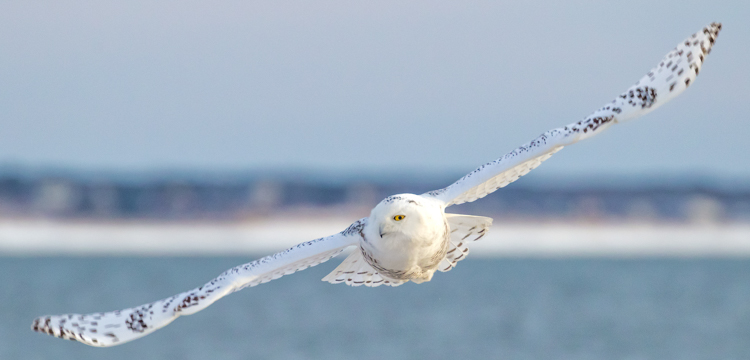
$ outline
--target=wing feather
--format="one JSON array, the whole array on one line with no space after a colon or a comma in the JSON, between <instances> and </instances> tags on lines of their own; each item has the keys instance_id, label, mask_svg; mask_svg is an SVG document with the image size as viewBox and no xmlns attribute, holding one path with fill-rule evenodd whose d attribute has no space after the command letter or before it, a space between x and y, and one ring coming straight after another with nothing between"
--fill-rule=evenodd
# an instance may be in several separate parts
<instances>
[{"instance_id":1,"label":"wing feather","mask_svg":"<svg viewBox=\"0 0 750 360\"><path fill-rule=\"evenodd\" d=\"M405 283L409 280L402 280L392 279L381 274L366 262L360 249L355 249L341 264L321 280L334 284L344 283L351 286L357 286L376 287L381 285L385 285L394 287Z\"/></svg>"},{"instance_id":2,"label":"wing feather","mask_svg":"<svg viewBox=\"0 0 750 360\"><path fill-rule=\"evenodd\" d=\"M492 224L492 219L487 217L453 214L445 214L450 227L451 237L448 250L445 257L438 266L438 270L445 273L455 267L458 261L465 259L469 252L468 244L484 237Z\"/></svg>"},{"instance_id":3,"label":"wing feather","mask_svg":"<svg viewBox=\"0 0 750 360\"><path fill-rule=\"evenodd\" d=\"M255 286L324 262L337 255L349 246L358 244L361 237L360 233L366 222L366 218L359 220L340 233L330 236L302 243L286 250L228 270L202 286L155 302L128 309L104 313L85 314L71 314L39 317L32 323L32 330L65 339L78 341L88 345L103 347L117 345L139 338L167 325L182 315L190 315L207 307L222 297L245 288Z\"/></svg>"},{"instance_id":4,"label":"wing feather","mask_svg":"<svg viewBox=\"0 0 750 360\"><path fill-rule=\"evenodd\" d=\"M554 153L566 146L600 133L611 125L633 119L652 111L680 94L693 83L714 43L722 26L718 23L712 23L679 44L663 58L660 63L626 91L609 103L582 120L547 132L496 160L481 166L449 186L445 188L428 192L422 195L432 196L445 202L447 206L474 201L487 195L507 185L537 167Z\"/></svg>"}]
</instances>

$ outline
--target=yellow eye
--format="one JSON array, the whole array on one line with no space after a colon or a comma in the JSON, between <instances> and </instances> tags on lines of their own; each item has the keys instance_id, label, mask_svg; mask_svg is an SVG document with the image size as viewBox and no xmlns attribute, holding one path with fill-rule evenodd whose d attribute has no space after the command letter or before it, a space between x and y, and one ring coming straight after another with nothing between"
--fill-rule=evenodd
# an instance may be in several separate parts
<instances>
[{"instance_id":1,"label":"yellow eye","mask_svg":"<svg viewBox=\"0 0 750 360\"><path fill-rule=\"evenodd\" d=\"M405 217L405 215L397 215L392 218L396 221L400 221L404 219Z\"/></svg>"}]
</instances>

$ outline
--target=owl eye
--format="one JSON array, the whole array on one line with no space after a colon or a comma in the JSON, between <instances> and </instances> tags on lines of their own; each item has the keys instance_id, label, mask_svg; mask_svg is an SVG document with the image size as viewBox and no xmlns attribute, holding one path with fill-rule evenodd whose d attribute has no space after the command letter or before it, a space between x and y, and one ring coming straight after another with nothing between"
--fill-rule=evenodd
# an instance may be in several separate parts
<instances>
[{"instance_id":1,"label":"owl eye","mask_svg":"<svg viewBox=\"0 0 750 360\"><path fill-rule=\"evenodd\" d=\"M404 219L405 217L405 215L397 215L392 218L396 221L400 221Z\"/></svg>"}]
</instances>

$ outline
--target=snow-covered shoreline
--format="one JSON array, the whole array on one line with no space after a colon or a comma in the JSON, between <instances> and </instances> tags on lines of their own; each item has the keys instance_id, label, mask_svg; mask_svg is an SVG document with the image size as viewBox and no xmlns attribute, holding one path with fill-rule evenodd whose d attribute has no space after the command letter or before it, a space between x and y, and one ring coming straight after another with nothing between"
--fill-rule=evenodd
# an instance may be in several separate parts
<instances>
[{"instance_id":1,"label":"snow-covered shoreline","mask_svg":"<svg viewBox=\"0 0 750 360\"><path fill-rule=\"evenodd\" d=\"M346 228L351 221L341 218L313 219L293 219L271 218L262 220L228 223L97 223L36 220L0 220L0 256L72 255L109 256L157 256L176 255L183 256L256 255L271 253L304 241L332 234ZM713 256L750 257L750 224L621 224L495 223L487 236L471 247L472 257L535 256L553 257L560 256Z\"/></svg>"}]
</instances>

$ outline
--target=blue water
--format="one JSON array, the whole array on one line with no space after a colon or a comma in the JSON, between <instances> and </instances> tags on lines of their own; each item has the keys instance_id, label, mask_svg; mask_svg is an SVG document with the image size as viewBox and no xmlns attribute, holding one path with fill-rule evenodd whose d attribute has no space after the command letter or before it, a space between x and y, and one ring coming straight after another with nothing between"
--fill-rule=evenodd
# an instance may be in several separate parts
<instances>
[{"instance_id":1,"label":"blue water","mask_svg":"<svg viewBox=\"0 0 750 360\"><path fill-rule=\"evenodd\" d=\"M449 273L438 273L430 283L397 287L359 288L323 283L319 280L337 264L338 260L228 296L200 313L179 319L167 327L134 342L107 349L94 348L29 331L30 320L39 315L72 312L86 313L119 309L149 302L195 287L233 265L246 262L248 258L51 258L0 258L0 307L0 359L312 359L659 359L750 359L750 260L710 259L519 259L465 260Z\"/></svg>"}]
</instances>

